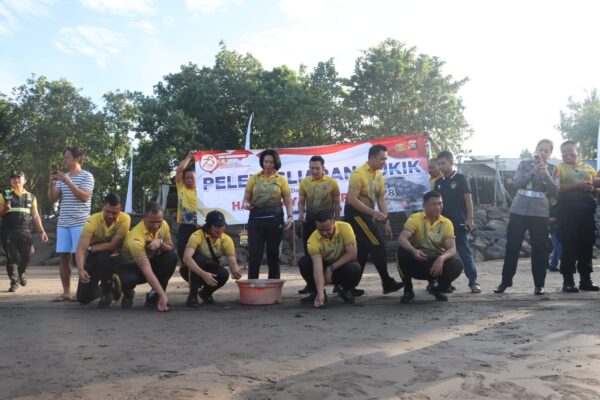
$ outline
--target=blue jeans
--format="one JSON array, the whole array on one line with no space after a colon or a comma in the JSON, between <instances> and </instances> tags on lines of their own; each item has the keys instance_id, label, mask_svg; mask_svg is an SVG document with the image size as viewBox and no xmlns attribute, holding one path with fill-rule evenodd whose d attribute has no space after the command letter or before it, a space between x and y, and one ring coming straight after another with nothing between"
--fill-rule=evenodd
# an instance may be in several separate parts
<instances>
[{"instance_id":1,"label":"blue jeans","mask_svg":"<svg viewBox=\"0 0 600 400\"><path fill-rule=\"evenodd\" d=\"M477 283L477 273L475 264L472 252L469 246L467 233L468 234L465 224L454 224L455 234L455 238L457 251L462 261L464 266L464 270L465 274L469 281L469 287L473 284Z\"/></svg>"},{"instance_id":2,"label":"blue jeans","mask_svg":"<svg viewBox=\"0 0 600 400\"><path fill-rule=\"evenodd\" d=\"M558 265L561 257L562 252L562 248L559 239L558 241L557 232L555 231L551 231L550 234L551 239L554 250L552 254L552 258L550 262L550 266L555 269Z\"/></svg>"}]
</instances>

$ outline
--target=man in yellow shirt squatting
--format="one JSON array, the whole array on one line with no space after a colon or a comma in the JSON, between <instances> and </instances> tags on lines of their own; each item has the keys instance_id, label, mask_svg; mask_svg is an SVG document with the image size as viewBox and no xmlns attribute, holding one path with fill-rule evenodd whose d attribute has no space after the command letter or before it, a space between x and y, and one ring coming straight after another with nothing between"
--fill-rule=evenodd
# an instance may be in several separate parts
<instances>
[{"instance_id":1,"label":"man in yellow shirt squatting","mask_svg":"<svg viewBox=\"0 0 600 400\"><path fill-rule=\"evenodd\" d=\"M404 282L404 294L401 299L401 303L413 303L415 295L413 289L412 278L430 281L430 293L439 301L445 301L449 300L443 293L461 273L463 266L461 259L457 255L454 234L454 229L451 221L441 215L443 204L441 194L435 191L430 191L423 196L423 211L413 214L407 221L398 239L397 264L399 272Z\"/></svg>"},{"instance_id":2,"label":"man in yellow shirt squatting","mask_svg":"<svg viewBox=\"0 0 600 400\"><path fill-rule=\"evenodd\" d=\"M327 300L324 288L324 283L339 285L338 295L347 304L354 304L354 298L353 291L360 281L362 269L357 261L357 253L356 238L351 226L347 222L335 221L332 210L320 210L315 215L316 229L308 240L307 247L308 255L303 256L299 262L300 272L311 294L300 301L306 304L312 303L318 308L324 305Z\"/></svg>"},{"instance_id":3,"label":"man in yellow shirt squatting","mask_svg":"<svg viewBox=\"0 0 600 400\"><path fill-rule=\"evenodd\" d=\"M150 202L146 207L142 220L127 235L124 241L121 253L121 262L119 266L119 275L121 280L123 295L121 303L122 308L129 308L133 305L134 290L135 286L146 282L153 288L146 296L146 307L156 306L159 311L168 311L168 299L165 292L169 281L175 270L178 260L174 245L172 241L169 226L163 218L163 212L160 204L156 202Z\"/></svg>"},{"instance_id":4,"label":"man in yellow shirt squatting","mask_svg":"<svg viewBox=\"0 0 600 400\"><path fill-rule=\"evenodd\" d=\"M119 300L121 296L120 280L116 272L119 260L117 250L121 248L124 240L129 231L131 220L130 216L122 211L121 199L117 194L111 193L105 197L102 211L91 215L83 226L75 256L79 277L76 298L80 303L87 304L99 297L98 308L108 308L113 302Z\"/></svg>"}]
</instances>

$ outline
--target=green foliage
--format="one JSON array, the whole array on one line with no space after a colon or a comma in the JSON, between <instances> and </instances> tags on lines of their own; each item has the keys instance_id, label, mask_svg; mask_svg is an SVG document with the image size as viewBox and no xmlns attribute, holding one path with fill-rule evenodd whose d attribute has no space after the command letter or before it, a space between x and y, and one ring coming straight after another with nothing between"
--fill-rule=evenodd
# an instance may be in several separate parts
<instances>
[{"instance_id":1,"label":"green foliage","mask_svg":"<svg viewBox=\"0 0 600 400\"><path fill-rule=\"evenodd\" d=\"M533 157L533 153L529 150L527 148L523 148L520 153L519 158L529 158Z\"/></svg>"},{"instance_id":2,"label":"green foliage","mask_svg":"<svg viewBox=\"0 0 600 400\"><path fill-rule=\"evenodd\" d=\"M581 158L586 159L595 159L597 156L597 141L600 122L600 99L598 95L597 89L592 89L581 102L576 102L571 96L568 101L567 111L561 111L560 116L560 123L557 127L565 140L572 140L579 143L579 153Z\"/></svg>"},{"instance_id":3,"label":"green foliage","mask_svg":"<svg viewBox=\"0 0 600 400\"><path fill-rule=\"evenodd\" d=\"M468 79L454 81L452 76L442 74L444 62L437 58L417 53L415 48L406 48L404 44L395 40L388 39L364 52L363 56L357 59L354 74L347 82L349 92L345 99L345 103L353 113L354 137L359 138L366 138L398 135L429 131L440 147L458 152L464 152L463 143L472 133L463 114L464 108L458 92Z\"/></svg>"},{"instance_id":4,"label":"green foliage","mask_svg":"<svg viewBox=\"0 0 600 400\"><path fill-rule=\"evenodd\" d=\"M104 121L102 115L95 111L95 106L90 100L81 96L73 85L65 80L50 81L43 77L29 79L25 85L15 89L11 102L13 106L11 112L12 124L4 140L6 158L2 160L4 167L1 181L8 183L10 170L18 168L24 170L27 176L29 189L38 197L41 209L45 214L51 211L46 194L48 186L48 174L53 164L62 165L62 160L65 149L71 146L80 146L88 151L85 161L85 168L95 174L104 168L102 154L105 143ZM100 188L104 182L100 180Z\"/></svg>"}]
</instances>

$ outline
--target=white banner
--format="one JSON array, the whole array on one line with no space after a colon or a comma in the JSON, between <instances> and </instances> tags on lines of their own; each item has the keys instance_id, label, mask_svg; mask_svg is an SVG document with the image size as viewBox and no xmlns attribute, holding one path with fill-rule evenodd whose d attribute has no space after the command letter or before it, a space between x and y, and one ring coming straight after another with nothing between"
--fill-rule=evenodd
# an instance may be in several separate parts
<instances>
[{"instance_id":1,"label":"white banner","mask_svg":"<svg viewBox=\"0 0 600 400\"><path fill-rule=\"evenodd\" d=\"M342 210L346 199L349 177L352 171L367 161L369 148L375 144L384 144L388 149L388 159L382 171L385 178L386 198L390 212L413 211L421 208L423 194L429 190L429 175L427 171L427 161L425 141L423 135L407 135L354 143L298 148L277 149L281 159L282 166L278 173L286 177L290 186L295 215L297 212L298 193L300 181L309 174L309 159L314 155L321 155L325 160L326 174L338 180L341 194ZM248 211L241 209L246 184L250 175L260 171L259 157L262 150L232 150L230 151L205 151L196 153L195 163L198 206L198 223L204 223L204 215L213 210L219 210L225 215L228 224L246 224L248 220Z\"/></svg>"}]
</instances>

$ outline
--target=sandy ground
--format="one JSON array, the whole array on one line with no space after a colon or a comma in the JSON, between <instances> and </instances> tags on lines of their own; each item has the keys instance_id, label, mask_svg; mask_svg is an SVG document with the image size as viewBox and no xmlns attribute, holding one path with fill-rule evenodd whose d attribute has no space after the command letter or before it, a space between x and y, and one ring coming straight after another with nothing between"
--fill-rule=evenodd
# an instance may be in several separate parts
<instances>
[{"instance_id":1,"label":"sandy ground","mask_svg":"<svg viewBox=\"0 0 600 400\"><path fill-rule=\"evenodd\" d=\"M272 306L245 306L238 303L237 285L231 282L215 295L218 304L193 310L184 308L186 286L177 274L169 288L172 311L164 315L142 307L144 288L139 288L134 308L125 311L116 306L107 311L72 303L49 303L60 287L55 267L31 267L28 286L15 293L0 292L0 399L445 399L600 399L600 293L562 294L560 275L551 272L547 280L547 295L534 297L528 260L522 260L515 284L504 296L491 293L499 278L500 266L497 261L478 265L483 294L468 294L464 275L456 281L457 290L447 303L436 302L424 290L424 284L416 281L416 304L399 305L399 294L383 295L373 267L369 265L361 287L368 292L351 307L331 296L328 308L320 310L298 304L297 290L304 285L295 269L285 269L284 303ZM4 275L0 280L0 289L9 287Z\"/></svg>"}]
</instances>

